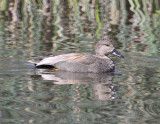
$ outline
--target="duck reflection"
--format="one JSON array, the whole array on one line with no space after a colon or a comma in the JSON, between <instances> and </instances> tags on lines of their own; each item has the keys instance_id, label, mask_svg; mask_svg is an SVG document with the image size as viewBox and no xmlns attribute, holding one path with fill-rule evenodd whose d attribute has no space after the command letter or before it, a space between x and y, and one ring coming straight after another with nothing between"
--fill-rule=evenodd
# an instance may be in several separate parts
<instances>
[{"instance_id":1,"label":"duck reflection","mask_svg":"<svg viewBox=\"0 0 160 124\"><path fill-rule=\"evenodd\" d=\"M94 96L95 101L96 100L108 100L115 99L118 98L114 96L116 95L118 88L118 86L114 86L112 83L113 77L114 77L113 73L75 73L64 71L54 71L52 72L46 69L36 69L34 75L32 75L32 78L36 79L49 80L53 80L54 84L60 85L67 84L92 84Z\"/></svg>"}]
</instances>

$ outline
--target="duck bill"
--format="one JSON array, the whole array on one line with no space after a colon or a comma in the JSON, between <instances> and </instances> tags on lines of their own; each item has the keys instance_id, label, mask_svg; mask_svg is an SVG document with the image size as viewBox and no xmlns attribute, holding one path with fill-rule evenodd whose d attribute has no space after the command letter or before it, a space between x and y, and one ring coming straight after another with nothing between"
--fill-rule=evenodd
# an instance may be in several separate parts
<instances>
[{"instance_id":1,"label":"duck bill","mask_svg":"<svg viewBox=\"0 0 160 124\"><path fill-rule=\"evenodd\" d=\"M117 50L114 49L112 52L112 54L122 58L124 58L124 56L120 54Z\"/></svg>"}]
</instances>

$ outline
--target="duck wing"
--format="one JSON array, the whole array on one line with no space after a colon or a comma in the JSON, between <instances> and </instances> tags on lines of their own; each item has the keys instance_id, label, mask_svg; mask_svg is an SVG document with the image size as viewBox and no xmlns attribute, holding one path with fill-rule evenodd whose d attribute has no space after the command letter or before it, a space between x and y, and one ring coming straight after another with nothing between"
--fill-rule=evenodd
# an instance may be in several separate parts
<instances>
[{"instance_id":1,"label":"duck wing","mask_svg":"<svg viewBox=\"0 0 160 124\"><path fill-rule=\"evenodd\" d=\"M94 65L95 61L95 57L93 55L87 54L76 54L72 55L71 57L69 57L64 61L57 62L54 66L59 69L62 70L73 72L89 72L89 68Z\"/></svg>"},{"instance_id":2,"label":"duck wing","mask_svg":"<svg viewBox=\"0 0 160 124\"><path fill-rule=\"evenodd\" d=\"M48 57L42 60L38 63L37 62L36 67L40 67L45 66L47 67L51 66L55 68L57 68L61 70L64 70L71 71L80 69L81 71L81 68L85 68L84 69L95 62L95 56L94 56L90 54L75 53L71 53L69 54L65 54L52 57Z\"/></svg>"},{"instance_id":3,"label":"duck wing","mask_svg":"<svg viewBox=\"0 0 160 124\"><path fill-rule=\"evenodd\" d=\"M89 65L94 63L95 62L94 59L95 61L95 56L94 56L90 54L73 54L73 55L68 58L67 58L66 62L74 64L72 63L77 63L75 64L79 63L85 65Z\"/></svg>"}]
</instances>

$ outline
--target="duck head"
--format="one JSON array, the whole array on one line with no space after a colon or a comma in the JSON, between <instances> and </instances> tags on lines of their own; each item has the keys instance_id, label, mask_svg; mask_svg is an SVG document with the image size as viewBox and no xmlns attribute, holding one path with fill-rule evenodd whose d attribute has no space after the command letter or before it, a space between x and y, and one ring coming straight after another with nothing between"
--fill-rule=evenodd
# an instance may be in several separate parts
<instances>
[{"instance_id":1,"label":"duck head","mask_svg":"<svg viewBox=\"0 0 160 124\"><path fill-rule=\"evenodd\" d=\"M108 54L112 54L122 58L124 58L124 56L119 53L114 47L113 42L113 40L108 38L105 38L105 39L98 41L96 45L96 50L95 51L97 56L104 57L110 55Z\"/></svg>"}]
</instances>

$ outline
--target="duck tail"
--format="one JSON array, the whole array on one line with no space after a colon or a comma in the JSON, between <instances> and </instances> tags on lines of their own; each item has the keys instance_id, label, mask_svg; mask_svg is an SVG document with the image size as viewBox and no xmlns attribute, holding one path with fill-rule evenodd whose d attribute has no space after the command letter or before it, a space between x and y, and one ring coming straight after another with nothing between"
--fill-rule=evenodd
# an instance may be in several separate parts
<instances>
[{"instance_id":1,"label":"duck tail","mask_svg":"<svg viewBox=\"0 0 160 124\"><path fill-rule=\"evenodd\" d=\"M36 66L39 61L34 60L30 60L27 62L34 64Z\"/></svg>"},{"instance_id":2,"label":"duck tail","mask_svg":"<svg viewBox=\"0 0 160 124\"><path fill-rule=\"evenodd\" d=\"M35 56L31 56L34 58L28 61L28 62L35 65L36 67L37 63L38 63L45 57L43 56L39 56L33 55Z\"/></svg>"}]
</instances>

